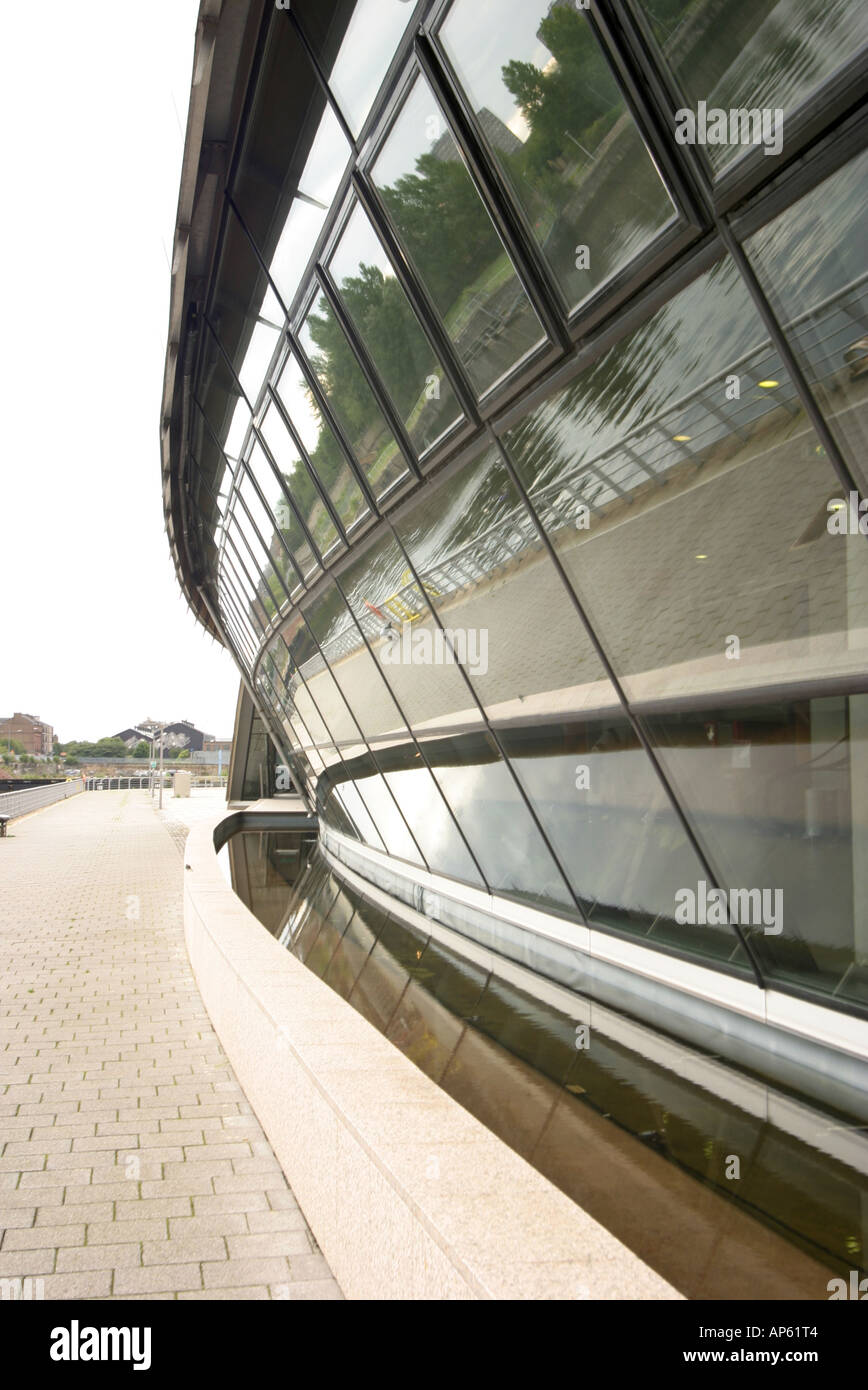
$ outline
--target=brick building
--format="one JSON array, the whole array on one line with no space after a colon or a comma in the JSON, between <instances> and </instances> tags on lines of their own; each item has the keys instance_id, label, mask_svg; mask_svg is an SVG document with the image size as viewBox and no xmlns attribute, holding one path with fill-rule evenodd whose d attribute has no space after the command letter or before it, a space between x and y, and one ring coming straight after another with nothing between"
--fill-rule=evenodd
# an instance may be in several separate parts
<instances>
[{"instance_id":1,"label":"brick building","mask_svg":"<svg viewBox=\"0 0 868 1390\"><path fill-rule=\"evenodd\" d=\"M26 753L50 755L53 749L54 737L53 728L35 716L16 711L11 717L0 719L0 742L13 740L20 744Z\"/></svg>"}]
</instances>

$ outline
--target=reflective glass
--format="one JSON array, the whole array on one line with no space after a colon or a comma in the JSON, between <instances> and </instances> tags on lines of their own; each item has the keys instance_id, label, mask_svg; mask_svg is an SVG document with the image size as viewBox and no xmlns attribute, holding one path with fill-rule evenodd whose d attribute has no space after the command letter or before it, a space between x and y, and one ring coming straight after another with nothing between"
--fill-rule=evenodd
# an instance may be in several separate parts
<instances>
[{"instance_id":1,"label":"reflective glass","mask_svg":"<svg viewBox=\"0 0 868 1390\"><path fill-rule=\"evenodd\" d=\"M458 148L426 80L419 76L373 166L373 177L403 244L420 275L473 384L481 395L544 339L543 332L506 251L460 157Z\"/></svg>"},{"instance_id":2,"label":"reflective glass","mask_svg":"<svg viewBox=\"0 0 868 1390\"><path fill-rule=\"evenodd\" d=\"M375 496L381 498L407 471L406 463L354 354L327 301L321 296L314 309L309 312L299 335L302 348L326 398Z\"/></svg>"},{"instance_id":3,"label":"reflective glass","mask_svg":"<svg viewBox=\"0 0 868 1390\"><path fill-rule=\"evenodd\" d=\"M423 617L403 627L396 660L386 668L416 686L419 700L430 701L444 669L454 671L451 660L461 662L507 753L589 921L646 933L672 908L673 892L700 864L656 774L622 712L612 684L500 456L490 452L452 474L438 489L430 489L396 521L396 528L444 631L442 654L431 621ZM690 949L731 954L735 944L729 931L712 943L704 933Z\"/></svg>"},{"instance_id":4,"label":"reflective glass","mask_svg":"<svg viewBox=\"0 0 868 1390\"><path fill-rule=\"evenodd\" d=\"M449 382L398 281L393 268L363 210L356 205L329 265L344 305L391 398L417 454L423 454L462 414ZM334 374L340 378L339 355L345 347L342 335L328 353L337 352Z\"/></svg>"},{"instance_id":5,"label":"reflective glass","mask_svg":"<svg viewBox=\"0 0 868 1390\"><path fill-rule=\"evenodd\" d=\"M236 501L231 527L227 529L227 542L237 567L243 569L249 576L260 575L263 582L262 592L268 596L267 607L271 614L286 603L286 593L263 544L259 539L241 502Z\"/></svg>"},{"instance_id":6,"label":"reflective glass","mask_svg":"<svg viewBox=\"0 0 868 1390\"><path fill-rule=\"evenodd\" d=\"M299 437L308 457L346 532L369 513L363 493L332 430L323 418L302 372L293 358L289 358L283 368L276 392ZM271 430L280 435L282 423L278 424L277 413L272 406L264 417L263 428L269 443ZM319 520L314 508L311 514L311 525L315 531Z\"/></svg>"},{"instance_id":7,"label":"reflective glass","mask_svg":"<svg viewBox=\"0 0 868 1390\"><path fill-rule=\"evenodd\" d=\"M642 249L674 218L675 210L595 38L586 15L569 0L552 4L531 0L460 0L451 7L439 37L474 111L480 129L570 306L579 304Z\"/></svg>"},{"instance_id":8,"label":"reflective glass","mask_svg":"<svg viewBox=\"0 0 868 1390\"><path fill-rule=\"evenodd\" d=\"M307 157L299 176L269 268L269 272L285 304L289 308L314 248L350 157L350 148L333 111L327 106L322 114Z\"/></svg>"},{"instance_id":9,"label":"reflective glass","mask_svg":"<svg viewBox=\"0 0 868 1390\"><path fill-rule=\"evenodd\" d=\"M270 561L279 573L290 595L300 588L298 575L284 546L284 533L279 530L276 522L267 511L251 481L250 476L245 472L239 485L239 493L245 504L253 525L258 531L261 542L267 550ZM294 530L291 526L286 533L288 537L296 542L296 549L301 551L303 544L296 525ZM312 559L308 551L308 569L312 568Z\"/></svg>"},{"instance_id":10,"label":"reflective glass","mask_svg":"<svg viewBox=\"0 0 868 1390\"><path fill-rule=\"evenodd\" d=\"M293 0L293 6L327 76L329 87L354 135L359 133L413 12L415 5L404 0L361 0L336 6L323 5L320 0Z\"/></svg>"},{"instance_id":11,"label":"reflective glass","mask_svg":"<svg viewBox=\"0 0 868 1390\"><path fill-rule=\"evenodd\" d=\"M768 980L804 985L847 1001L868 1002L868 694L799 701L774 700L727 707L725 702L696 713L649 717L649 725L666 769L686 801L709 854L727 885L765 894L736 902Z\"/></svg>"},{"instance_id":12,"label":"reflective glass","mask_svg":"<svg viewBox=\"0 0 868 1390\"><path fill-rule=\"evenodd\" d=\"M868 493L868 300L868 272L865 265L865 222L868 152L844 166L746 242L746 249L763 287L820 402L831 429L866 497Z\"/></svg>"},{"instance_id":13,"label":"reflective glass","mask_svg":"<svg viewBox=\"0 0 868 1390\"><path fill-rule=\"evenodd\" d=\"M275 469L258 440L250 451L246 465L258 484L281 533L292 552L300 569L307 576L319 567L319 560L311 547L299 518L307 519L316 507L317 537L321 544L320 554L327 554L337 542L338 535L305 466L288 433L284 431L282 441L273 421L271 427L262 433L276 443L282 444L279 464L272 452L280 479L275 475ZM265 415L277 414L271 405Z\"/></svg>"},{"instance_id":14,"label":"reflective glass","mask_svg":"<svg viewBox=\"0 0 868 1390\"><path fill-rule=\"evenodd\" d=\"M786 116L868 43L868 9L862 0L729 0L724 10L715 0L631 0L635 7L644 15L689 103L698 114L698 102L706 102L708 112L759 109L782 111L783 150L786 146ZM724 143L707 143L702 147L716 172L743 151L728 140ZM776 138L767 143L779 154Z\"/></svg>"},{"instance_id":15,"label":"reflective glass","mask_svg":"<svg viewBox=\"0 0 868 1390\"><path fill-rule=\"evenodd\" d=\"M268 406L258 428L282 477L284 487L306 525L321 556L326 556L338 542L337 532L319 491L302 459L277 405L272 402ZM285 502L279 498L274 506L285 507Z\"/></svg>"},{"instance_id":16,"label":"reflective glass","mask_svg":"<svg viewBox=\"0 0 868 1390\"><path fill-rule=\"evenodd\" d=\"M863 536L835 532L828 506L841 489L733 265L722 261L510 432L507 445L586 613L637 712L643 712L661 761L724 892L770 894L726 900L731 916L755 939L760 960L776 977L788 970L810 988L862 989L866 905L853 868L864 844L865 809L855 788L861 772L861 711L832 696L781 712L782 688L864 678L868 646L868 547ZM677 907L655 926L651 939L679 943L703 910L702 931L720 930L720 904L700 910L706 886L686 875ZM568 486L580 497L593 485L602 488L579 529L555 505ZM802 942L801 954L786 941Z\"/></svg>"},{"instance_id":17,"label":"reflective glass","mask_svg":"<svg viewBox=\"0 0 868 1390\"><path fill-rule=\"evenodd\" d=\"M697 280L649 320L508 433L508 448L588 616L632 700L643 701L863 673L868 644L864 602L868 555L863 537L829 534L827 501L841 489L734 266L726 259ZM587 504L581 514L570 493Z\"/></svg>"}]
</instances>

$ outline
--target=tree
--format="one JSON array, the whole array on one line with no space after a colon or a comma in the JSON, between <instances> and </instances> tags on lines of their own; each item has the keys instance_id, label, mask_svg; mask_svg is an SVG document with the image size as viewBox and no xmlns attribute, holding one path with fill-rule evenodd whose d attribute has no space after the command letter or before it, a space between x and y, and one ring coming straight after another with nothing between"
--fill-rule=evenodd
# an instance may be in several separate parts
<instances>
[{"instance_id":1,"label":"tree","mask_svg":"<svg viewBox=\"0 0 868 1390\"><path fill-rule=\"evenodd\" d=\"M132 750L131 755L134 758L148 758L149 754L149 746L148 742L144 740L140 740Z\"/></svg>"}]
</instances>

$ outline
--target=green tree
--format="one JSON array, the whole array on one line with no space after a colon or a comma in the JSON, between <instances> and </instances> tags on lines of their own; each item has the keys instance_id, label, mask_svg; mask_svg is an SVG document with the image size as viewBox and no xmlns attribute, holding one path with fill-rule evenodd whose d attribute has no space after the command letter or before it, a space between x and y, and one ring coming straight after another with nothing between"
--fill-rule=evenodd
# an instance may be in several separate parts
<instances>
[{"instance_id":1,"label":"green tree","mask_svg":"<svg viewBox=\"0 0 868 1390\"><path fill-rule=\"evenodd\" d=\"M149 754L149 746L148 742L144 740L140 740L135 746L130 755L135 758L148 758Z\"/></svg>"},{"instance_id":2,"label":"green tree","mask_svg":"<svg viewBox=\"0 0 868 1390\"><path fill-rule=\"evenodd\" d=\"M545 171L572 146L571 158L575 157L576 147L567 139L578 140L598 121L620 107L620 96L606 61L586 19L574 8L558 5L540 24L539 37L557 61L548 72L543 72L532 63L516 60L507 63L502 71L504 81L523 113L532 131L515 161L529 173Z\"/></svg>"}]
</instances>

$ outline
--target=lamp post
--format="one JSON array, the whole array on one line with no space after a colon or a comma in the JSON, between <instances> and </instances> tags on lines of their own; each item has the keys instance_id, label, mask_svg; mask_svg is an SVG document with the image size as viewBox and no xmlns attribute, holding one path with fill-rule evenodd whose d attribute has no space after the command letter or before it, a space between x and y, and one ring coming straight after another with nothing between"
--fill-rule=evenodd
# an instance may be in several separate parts
<instances>
[{"instance_id":1,"label":"lamp post","mask_svg":"<svg viewBox=\"0 0 868 1390\"><path fill-rule=\"evenodd\" d=\"M159 794L158 809L162 810L163 784L163 758L164 730L165 726L163 722L160 725L160 745L159 768Z\"/></svg>"}]
</instances>

